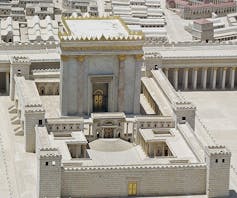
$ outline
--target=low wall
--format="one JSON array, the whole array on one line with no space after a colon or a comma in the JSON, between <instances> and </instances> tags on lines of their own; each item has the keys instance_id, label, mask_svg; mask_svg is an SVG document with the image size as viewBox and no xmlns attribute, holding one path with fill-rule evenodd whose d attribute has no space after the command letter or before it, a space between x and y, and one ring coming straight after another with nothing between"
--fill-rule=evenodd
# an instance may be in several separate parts
<instances>
[{"instance_id":1,"label":"low wall","mask_svg":"<svg viewBox=\"0 0 237 198\"><path fill-rule=\"evenodd\" d=\"M72 168L62 169L61 195L64 197L68 196L75 197L105 197L124 196L128 196L128 182L133 181L137 182L137 195L139 196L168 195L205 194L206 188L206 165L179 165L140 167L142 166L134 167L117 167L119 166L108 168Z\"/></svg>"}]
</instances>

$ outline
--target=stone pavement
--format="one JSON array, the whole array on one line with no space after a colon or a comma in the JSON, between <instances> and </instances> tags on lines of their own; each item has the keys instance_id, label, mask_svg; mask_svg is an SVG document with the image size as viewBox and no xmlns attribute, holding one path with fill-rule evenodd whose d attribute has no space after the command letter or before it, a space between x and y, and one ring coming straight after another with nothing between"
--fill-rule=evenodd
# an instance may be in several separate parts
<instances>
[{"instance_id":1,"label":"stone pavement","mask_svg":"<svg viewBox=\"0 0 237 198\"><path fill-rule=\"evenodd\" d=\"M227 146L231 150L232 154L232 158L231 163L232 167L231 172L231 185L230 183L231 188L237 190L237 146L236 142L237 138L237 91L202 91L198 92L198 91L192 92L181 92L182 95L188 100L192 101L197 107L197 117L206 128L212 139L218 144L223 144Z\"/></svg>"},{"instance_id":2,"label":"stone pavement","mask_svg":"<svg viewBox=\"0 0 237 198\"><path fill-rule=\"evenodd\" d=\"M10 116L11 116L8 112L8 107L11 106L10 98L7 96L0 96L0 124L1 128L0 133L0 191L0 198L36 198L36 158L35 154L29 153L24 153L24 136L15 136L13 131L13 127L10 122Z\"/></svg>"},{"instance_id":3,"label":"stone pavement","mask_svg":"<svg viewBox=\"0 0 237 198\"><path fill-rule=\"evenodd\" d=\"M192 37L184 28L184 27L187 23L188 22L182 19L175 13L165 7L165 0L161 0L161 7L165 15L167 24L166 27L167 32L169 40L170 41L177 42L192 41Z\"/></svg>"},{"instance_id":4,"label":"stone pavement","mask_svg":"<svg viewBox=\"0 0 237 198\"><path fill-rule=\"evenodd\" d=\"M11 134L9 134L10 130L11 130L11 126L9 122L9 118L7 110L8 106L7 96L1 96L0 99L0 127L1 125L0 132L0 197L5 198L18 198L17 189L15 178L15 167L13 162L14 160L13 151L12 147L10 143L11 142L10 138Z\"/></svg>"}]
</instances>

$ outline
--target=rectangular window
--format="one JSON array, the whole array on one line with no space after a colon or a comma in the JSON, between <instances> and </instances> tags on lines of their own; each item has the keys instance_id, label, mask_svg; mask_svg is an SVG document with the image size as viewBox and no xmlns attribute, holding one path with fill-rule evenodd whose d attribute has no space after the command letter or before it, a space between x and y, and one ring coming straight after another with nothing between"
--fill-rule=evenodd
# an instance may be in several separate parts
<instances>
[{"instance_id":1,"label":"rectangular window","mask_svg":"<svg viewBox=\"0 0 237 198\"><path fill-rule=\"evenodd\" d=\"M128 195L131 196L137 195L137 182L128 182Z\"/></svg>"},{"instance_id":2,"label":"rectangular window","mask_svg":"<svg viewBox=\"0 0 237 198\"><path fill-rule=\"evenodd\" d=\"M40 127L43 123L43 121L41 120L39 120L39 125Z\"/></svg>"}]
</instances>

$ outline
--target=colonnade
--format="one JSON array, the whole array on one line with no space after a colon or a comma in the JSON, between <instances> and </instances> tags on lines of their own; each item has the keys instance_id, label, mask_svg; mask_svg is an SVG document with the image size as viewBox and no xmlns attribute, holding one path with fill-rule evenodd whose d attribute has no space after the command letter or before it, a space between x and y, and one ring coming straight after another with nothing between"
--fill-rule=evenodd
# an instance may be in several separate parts
<instances>
[{"instance_id":1,"label":"colonnade","mask_svg":"<svg viewBox=\"0 0 237 198\"><path fill-rule=\"evenodd\" d=\"M163 70L166 76L169 80L170 82L177 91L178 89L185 90L190 90L203 89L201 90L210 89L233 89L235 88L235 84L237 84L236 73L236 67L186 67L184 68L164 68Z\"/></svg>"}]
</instances>

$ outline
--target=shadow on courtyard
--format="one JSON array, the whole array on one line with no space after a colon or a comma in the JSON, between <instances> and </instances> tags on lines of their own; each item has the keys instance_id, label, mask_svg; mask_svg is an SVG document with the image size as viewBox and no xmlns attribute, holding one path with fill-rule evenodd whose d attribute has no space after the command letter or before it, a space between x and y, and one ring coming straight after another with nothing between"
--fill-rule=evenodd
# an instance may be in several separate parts
<instances>
[{"instance_id":1,"label":"shadow on courtyard","mask_svg":"<svg viewBox=\"0 0 237 198\"><path fill-rule=\"evenodd\" d=\"M235 190L230 190L230 193L229 198L237 198L237 194Z\"/></svg>"}]
</instances>

